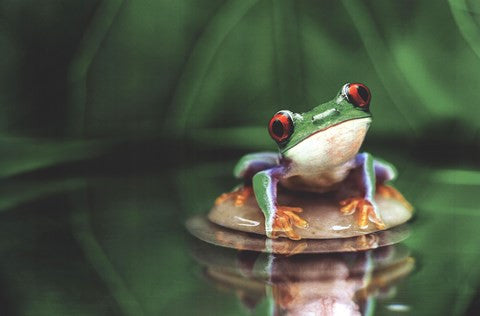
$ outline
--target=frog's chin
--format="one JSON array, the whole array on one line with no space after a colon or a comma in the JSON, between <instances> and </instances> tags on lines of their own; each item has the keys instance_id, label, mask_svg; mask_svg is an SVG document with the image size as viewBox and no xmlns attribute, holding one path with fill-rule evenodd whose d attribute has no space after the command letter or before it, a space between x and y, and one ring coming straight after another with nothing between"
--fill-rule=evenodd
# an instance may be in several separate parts
<instances>
[{"instance_id":1,"label":"frog's chin","mask_svg":"<svg viewBox=\"0 0 480 316\"><path fill-rule=\"evenodd\" d=\"M291 161L294 173L309 173L318 170L323 170L338 166L347 163L358 153L371 122L371 118L366 118L354 119L342 122L320 131L311 135L285 152L284 157Z\"/></svg>"}]
</instances>

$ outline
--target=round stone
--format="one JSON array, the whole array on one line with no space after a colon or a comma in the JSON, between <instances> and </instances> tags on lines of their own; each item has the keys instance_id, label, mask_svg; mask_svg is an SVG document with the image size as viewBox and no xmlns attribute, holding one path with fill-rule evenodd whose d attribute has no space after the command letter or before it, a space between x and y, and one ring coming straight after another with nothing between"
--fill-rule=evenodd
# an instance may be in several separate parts
<instances>
[{"instance_id":1,"label":"round stone","mask_svg":"<svg viewBox=\"0 0 480 316\"><path fill-rule=\"evenodd\" d=\"M322 239L345 238L369 234L380 230L370 221L366 228L360 228L357 223L357 214L345 215L340 210L339 200L333 196L329 195L297 193L298 192L280 192L278 198L278 204L283 206L298 207L302 208L303 212L297 214L309 223L306 229L294 227L295 231L304 239ZM239 231L265 235L264 215L258 206L253 193L242 206L235 206L233 199L229 199L220 204L213 207L208 215L209 220L218 225ZM412 217L412 211L398 200L377 195L375 199L378 211L387 229L397 226L406 222Z\"/></svg>"},{"instance_id":2,"label":"round stone","mask_svg":"<svg viewBox=\"0 0 480 316\"><path fill-rule=\"evenodd\" d=\"M186 223L186 227L191 234L201 240L213 245L240 250L287 255L319 253L354 252L369 250L389 245L397 244L407 238L409 234L409 229L407 225L401 225L391 229L370 234L347 238L327 239L304 239L296 241L284 238L271 239L262 235L243 232L234 230L220 226L211 222L204 216L198 215L188 219Z\"/></svg>"}]
</instances>

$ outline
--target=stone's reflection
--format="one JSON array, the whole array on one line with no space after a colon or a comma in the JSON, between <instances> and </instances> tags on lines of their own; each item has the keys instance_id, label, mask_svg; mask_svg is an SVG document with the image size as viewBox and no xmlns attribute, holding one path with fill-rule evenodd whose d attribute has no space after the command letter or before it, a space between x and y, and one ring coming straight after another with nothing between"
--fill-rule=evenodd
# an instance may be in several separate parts
<instances>
[{"instance_id":1,"label":"stone's reflection","mask_svg":"<svg viewBox=\"0 0 480 316\"><path fill-rule=\"evenodd\" d=\"M193 256L204 268L205 277L220 288L235 292L237 296L246 307L253 310L264 299L268 300L273 315L303 315L307 314L324 315L359 315L371 313L375 300L391 296L397 281L405 277L413 270L415 262L408 249L400 244L383 247L373 250L361 252L313 254L303 254L286 256L249 251L242 251L217 247L195 240L192 247Z\"/></svg>"}]
</instances>

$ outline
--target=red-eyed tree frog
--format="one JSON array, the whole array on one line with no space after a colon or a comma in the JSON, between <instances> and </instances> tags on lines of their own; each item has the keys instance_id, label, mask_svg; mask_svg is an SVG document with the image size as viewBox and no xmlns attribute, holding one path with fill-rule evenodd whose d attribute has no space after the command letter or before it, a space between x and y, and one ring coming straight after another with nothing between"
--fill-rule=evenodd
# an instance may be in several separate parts
<instances>
[{"instance_id":1,"label":"red-eyed tree frog","mask_svg":"<svg viewBox=\"0 0 480 316\"><path fill-rule=\"evenodd\" d=\"M396 178L396 170L392 165L365 152L358 153L372 120L372 116L369 109L371 97L369 89L361 83L347 83L340 90L333 100L317 106L305 113L294 113L288 110L279 111L271 119L268 125L269 134L278 145L280 152L262 152L244 155L234 169L234 176L244 180L244 184L230 193L224 193L216 199L217 205L233 197L235 206L241 206L253 191L256 200L265 217L265 230L268 237L273 238L284 236L294 240L301 239L292 226L307 228L309 224L298 215L303 211L299 207L277 205L277 185L291 190L323 193L337 190L346 181L357 183L358 196L352 196L339 202L339 211L347 215L357 212L357 223L360 228L366 228L371 221L378 229L386 229L374 200L376 193L397 199L410 208L409 204L398 191L385 183Z\"/></svg>"}]
</instances>

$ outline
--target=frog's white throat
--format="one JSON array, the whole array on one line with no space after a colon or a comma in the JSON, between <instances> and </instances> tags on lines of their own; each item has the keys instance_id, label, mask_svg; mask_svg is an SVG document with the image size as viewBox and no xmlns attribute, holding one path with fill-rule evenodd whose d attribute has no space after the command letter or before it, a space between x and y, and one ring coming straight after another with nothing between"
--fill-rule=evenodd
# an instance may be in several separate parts
<instances>
[{"instance_id":1,"label":"frog's white throat","mask_svg":"<svg viewBox=\"0 0 480 316\"><path fill-rule=\"evenodd\" d=\"M354 119L343 122L311 135L284 153L284 157L291 161L291 172L294 174L307 174L336 167L349 162L358 153L371 122L371 118L367 117L368 118Z\"/></svg>"}]
</instances>

